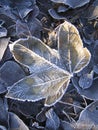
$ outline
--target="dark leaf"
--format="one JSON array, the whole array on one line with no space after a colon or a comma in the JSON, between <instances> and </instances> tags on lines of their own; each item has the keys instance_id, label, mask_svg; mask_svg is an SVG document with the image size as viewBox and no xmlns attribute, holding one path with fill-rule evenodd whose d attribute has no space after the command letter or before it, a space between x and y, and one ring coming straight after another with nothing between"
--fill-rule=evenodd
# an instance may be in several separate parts
<instances>
[{"instance_id":1,"label":"dark leaf","mask_svg":"<svg viewBox=\"0 0 98 130\"><path fill-rule=\"evenodd\" d=\"M92 103L85 108L81 113L78 121L77 122L77 128L80 129L82 128L83 130L86 129L84 130L90 129L88 130L92 129L97 130L98 128L98 101L96 101Z\"/></svg>"},{"instance_id":2,"label":"dark leaf","mask_svg":"<svg viewBox=\"0 0 98 130\"><path fill-rule=\"evenodd\" d=\"M57 130L58 129L60 125L60 121L58 116L56 114L52 108L50 110L49 109L47 113L46 111L46 118L47 116L46 124L45 128L48 130L51 130L49 129L53 130Z\"/></svg>"},{"instance_id":3,"label":"dark leaf","mask_svg":"<svg viewBox=\"0 0 98 130\"><path fill-rule=\"evenodd\" d=\"M68 5L72 8L75 8L80 7L90 2L90 0L81 0L83 1L77 0L72 1L74 0L51 0L52 2L59 3L64 3L62 4Z\"/></svg>"},{"instance_id":4,"label":"dark leaf","mask_svg":"<svg viewBox=\"0 0 98 130\"><path fill-rule=\"evenodd\" d=\"M61 126L62 130L76 130L74 128L74 124L64 121L61 121Z\"/></svg>"},{"instance_id":5,"label":"dark leaf","mask_svg":"<svg viewBox=\"0 0 98 130\"><path fill-rule=\"evenodd\" d=\"M1 79L1 76L0 79L0 94L2 94L6 92L7 92L7 86L8 86L6 82L5 81Z\"/></svg>"},{"instance_id":6,"label":"dark leaf","mask_svg":"<svg viewBox=\"0 0 98 130\"><path fill-rule=\"evenodd\" d=\"M93 73L95 72L91 71L90 73L82 75L79 80L79 85L82 89L86 89L90 87L91 87L91 86L93 82Z\"/></svg>"},{"instance_id":7,"label":"dark leaf","mask_svg":"<svg viewBox=\"0 0 98 130\"><path fill-rule=\"evenodd\" d=\"M36 20L38 19L33 19L32 21L28 21L26 22L18 20L17 19L16 26L16 33L18 37L24 37L31 36L35 36L39 37L39 33L41 30L41 25L40 21Z\"/></svg>"},{"instance_id":8,"label":"dark leaf","mask_svg":"<svg viewBox=\"0 0 98 130\"><path fill-rule=\"evenodd\" d=\"M0 69L0 75L3 80L9 85L11 85L18 81L19 80L25 77L25 74L21 67L15 62L13 61L8 61L4 63L4 64Z\"/></svg>"},{"instance_id":9,"label":"dark leaf","mask_svg":"<svg viewBox=\"0 0 98 130\"><path fill-rule=\"evenodd\" d=\"M9 126L10 130L29 130L29 129L17 115L11 112L9 112Z\"/></svg>"},{"instance_id":10,"label":"dark leaf","mask_svg":"<svg viewBox=\"0 0 98 130\"><path fill-rule=\"evenodd\" d=\"M8 116L7 107L6 100L2 98L0 98L0 125L2 125L6 127L7 129L8 127Z\"/></svg>"},{"instance_id":11,"label":"dark leaf","mask_svg":"<svg viewBox=\"0 0 98 130\"><path fill-rule=\"evenodd\" d=\"M97 100L98 98L98 91L97 87L98 83L98 78L94 79L93 82L93 83L90 88L86 89L82 89L79 85L78 83L79 79L76 77L75 76L72 80L74 85L79 93L82 95L83 95L89 99Z\"/></svg>"},{"instance_id":12,"label":"dark leaf","mask_svg":"<svg viewBox=\"0 0 98 130\"><path fill-rule=\"evenodd\" d=\"M98 41L96 40L94 48L93 59L94 57L94 72L98 74Z\"/></svg>"},{"instance_id":13,"label":"dark leaf","mask_svg":"<svg viewBox=\"0 0 98 130\"><path fill-rule=\"evenodd\" d=\"M98 19L98 12L97 14L98 10L98 0L95 0L92 5L88 8L88 10L85 14L87 19L92 20L96 19L97 17Z\"/></svg>"},{"instance_id":14,"label":"dark leaf","mask_svg":"<svg viewBox=\"0 0 98 130\"><path fill-rule=\"evenodd\" d=\"M48 11L51 17L58 20L66 19L67 18L63 16L58 14L55 9L49 9Z\"/></svg>"}]
</instances>

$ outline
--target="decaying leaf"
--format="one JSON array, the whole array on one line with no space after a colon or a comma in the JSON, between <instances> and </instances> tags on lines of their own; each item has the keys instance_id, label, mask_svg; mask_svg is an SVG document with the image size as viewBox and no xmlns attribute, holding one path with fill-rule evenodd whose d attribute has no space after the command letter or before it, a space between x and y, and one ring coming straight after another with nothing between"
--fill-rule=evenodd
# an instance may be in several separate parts
<instances>
[{"instance_id":1,"label":"decaying leaf","mask_svg":"<svg viewBox=\"0 0 98 130\"><path fill-rule=\"evenodd\" d=\"M40 40L37 40L39 39L33 37L29 37L29 38L24 40L22 39L17 41L10 45L10 48L15 60L20 64L29 68L31 75L22 79L11 86L6 96L6 97L10 98L24 101L26 100L35 102L36 101L43 99L45 99L45 105L50 106L54 104L59 100L61 99L65 92L72 76L73 76L73 73L76 73L83 69L89 63L90 59L90 52L86 49L88 48L83 48L83 44L77 30L73 25L66 21L64 23L60 25L57 34L58 50L54 51L56 50L51 49ZM28 46L28 48L24 46L23 45L23 44L27 46Z\"/></svg>"}]
</instances>

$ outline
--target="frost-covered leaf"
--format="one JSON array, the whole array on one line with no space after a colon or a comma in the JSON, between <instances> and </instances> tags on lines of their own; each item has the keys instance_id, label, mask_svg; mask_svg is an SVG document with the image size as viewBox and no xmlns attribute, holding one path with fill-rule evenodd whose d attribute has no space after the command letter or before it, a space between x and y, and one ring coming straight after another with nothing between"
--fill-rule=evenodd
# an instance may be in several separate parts
<instances>
[{"instance_id":1,"label":"frost-covered leaf","mask_svg":"<svg viewBox=\"0 0 98 130\"><path fill-rule=\"evenodd\" d=\"M59 56L58 52L54 49L52 49L41 41L41 40L35 37L30 37L26 38L20 38L19 40L15 41L15 44L20 44L28 48L40 56L45 58L46 60L50 61L50 62L55 64L58 65L59 60ZM16 46L14 46L13 51L15 47ZM16 51L17 53L17 50Z\"/></svg>"},{"instance_id":2,"label":"frost-covered leaf","mask_svg":"<svg viewBox=\"0 0 98 130\"><path fill-rule=\"evenodd\" d=\"M42 26L39 20L35 18L32 20L30 20L26 22L21 20L17 20L16 25L16 33L18 37L22 37L33 36L39 37L39 32L41 31L42 27Z\"/></svg>"},{"instance_id":3,"label":"frost-covered leaf","mask_svg":"<svg viewBox=\"0 0 98 130\"><path fill-rule=\"evenodd\" d=\"M95 72L91 71L90 73L86 74L84 74L80 77L79 82L79 86L84 89L86 89L90 87L92 85L93 81L93 73Z\"/></svg>"},{"instance_id":4,"label":"frost-covered leaf","mask_svg":"<svg viewBox=\"0 0 98 130\"><path fill-rule=\"evenodd\" d=\"M11 112L9 112L9 126L10 130L29 130L29 129L19 117L15 114Z\"/></svg>"},{"instance_id":5,"label":"frost-covered leaf","mask_svg":"<svg viewBox=\"0 0 98 130\"><path fill-rule=\"evenodd\" d=\"M78 129L82 129L85 130L83 129L88 130L92 129L97 130L98 128L98 101L96 101L92 103L85 108L81 113L78 121L77 122L77 127Z\"/></svg>"},{"instance_id":6,"label":"frost-covered leaf","mask_svg":"<svg viewBox=\"0 0 98 130\"><path fill-rule=\"evenodd\" d=\"M18 82L15 83L9 90L6 96L8 98L10 98L24 101L29 100L27 101L32 101L34 102L42 99L45 98L47 99L49 96L57 95L57 94L61 88L65 83L66 87L61 91L65 91L63 93L65 92L67 86L70 79L70 75L65 71L64 71L57 67L51 64L48 64L46 61L44 65L43 63L45 62L42 62L42 66L37 67L37 65L36 65L32 68L36 68L34 69L33 70L33 74L23 79ZM55 103L57 99L61 97L58 97L57 97L53 103L53 104L52 104L51 99L49 102L48 100L47 106L49 103L49 105L53 105ZM61 96L62 98L62 95L60 95Z\"/></svg>"},{"instance_id":7,"label":"frost-covered leaf","mask_svg":"<svg viewBox=\"0 0 98 130\"><path fill-rule=\"evenodd\" d=\"M58 14L55 9L49 9L48 11L52 18L59 20L65 19L67 18L63 16Z\"/></svg>"},{"instance_id":8,"label":"frost-covered leaf","mask_svg":"<svg viewBox=\"0 0 98 130\"><path fill-rule=\"evenodd\" d=\"M90 0L81 0L83 1L77 0L50 0L53 2L58 3L62 3L66 5L68 5L72 8L75 8L80 7L90 2Z\"/></svg>"},{"instance_id":9,"label":"frost-covered leaf","mask_svg":"<svg viewBox=\"0 0 98 130\"><path fill-rule=\"evenodd\" d=\"M98 84L98 78L94 79L92 84L88 89L84 89L79 86L79 79L76 77L75 76L72 80L75 87L80 94L88 98L89 99L98 100L98 88L97 90Z\"/></svg>"},{"instance_id":10,"label":"frost-covered leaf","mask_svg":"<svg viewBox=\"0 0 98 130\"><path fill-rule=\"evenodd\" d=\"M65 92L64 90L66 90L66 86L68 86L70 80L66 82L59 90L56 94L48 96L45 101L45 105L48 106L50 106L52 103L52 105L56 103L54 102L57 102L61 99Z\"/></svg>"},{"instance_id":11,"label":"frost-covered leaf","mask_svg":"<svg viewBox=\"0 0 98 130\"><path fill-rule=\"evenodd\" d=\"M7 29L1 26L0 27L0 38L3 37L7 36Z\"/></svg>"},{"instance_id":12,"label":"frost-covered leaf","mask_svg":"<svg viewBox=\"0 0 98 130\"><path fill-rule=\"evenodd\" d=\"M45 128L48 130L51 130L49 129L53 130L57 130L58 129L60 125L60 121L58 116L56 114L52 108L50 110L49 109L47 113L46 111L46 118L47 116L46 124Z\"/></svg>"},{"instance_id":13,"label":"frost-covered leaf","mask_svg":"<svg viewBox=\"0 0 98 130\"><path fill-rule=\"evenodd\" d=\"M0 38L0 60L1 60L8 45L10 39L8 38Z\"/></svg>"},{"instance_id":14,"label":"frost-covered leaf","mask_svg":"<svg viewBox=\"0 0 98 130\"><path fill-rule=\"evenodd\" d=\"M22 68L15 62L13 61L8 61L4 63L0 69L0 75L3 80L9 85L12 85L19 80L25 77L26 75Z\"/></svg>"},{"instance_id":15,"label":"frost-covered leaf","mask_svg":"<svg viewBox=\"0 0 98 130\"><path fill-rule=\"evenodd\" d=\"M39 43L38 47L40 47L39 51L37 47L36 48L37 44L36 45L34 48L32 47L34 50L35 51L32 51L29 49L19 44L14 43L16 44L12 44L11 43L10 48L16 61L20 62L19 63L24 65L28 67L31 73L34 72L40 71L38 70L42 68L45 69L47 68L44 68L46 63L47 62L52 61L52 60L52 58L54 62L56 62L56 57L55 59L54 61L53 54L57 54L51 51L51 48L49 51L43 44L41 47ZM44 56L45 58L49 60L50 61L46 61L43 57L38 56L40 55L45 55ZM36 51L39 55L36 54L36 53L35 53ZM32 44L31 46L33 46ZM35 43L34 44L35 46Z\"/></svg>"},{"instance_id":16,"label":"frost-covered leaf","mask_svg":"<svg viewBox=\"0 0 98 130\"><path fill-rule=\"evenodd\" d=\"M58 47L61 61L63 65L62 67L63 67L72 74L72 73L76 73L80 71L86 66L87 66L90 60L91 55L90 54L90 53L87 48L83 48L83 44L78 31L75 26L70 23L66 21L62 24L61 23L59 30Z\"/></svg>"},{"instance_id":17,"label":"frost-covered leaf","mask_svg":"<svg viewBox=\"0 0 98 130\"><path fill-rule=\"evenodd\" d=\"M10 49L12 53L15 60L20 64L28 68L29 68L31 75L23 79L16 83L10 88L6 97L25 101L26 100L35 102L41 100L41 99L45 99L45 105L48 106L54 105L57 101L61 99L64 94L69 83L71 77L73 73L76 73L83 69L89 62L90 58L90 54L88 50L85 48L83 48L83 45L78 32L76 28L68 22L65 22L59 26L56 33L57 33L58 51L54 50L50 48L46 45L40 40L34 37L31 37L19 40L10 45ZM79 51L78 51L77 47L80 47ZM76 41L76 38L78 38L78 41ZM72 64L70 66L69 62L70 63ZM70 39L67 38L71 37L70 38ZM67 42L64 41L66 40ZM66 65L69 64L68 66Z\"/></svg>"},{"instance_id":18,"label":"frost-covered leaf","mask_svg":"<svg viewBox=\"0 0 98 130\"><path fill-rule=\"evenodd\" d=\"M23 46L19 44L16 44L12 46L12 51L16 60L21 64L25 65L25 66L29 67L29 71L33 74L21 80L12 86L12 87L9 91L7 95L7 97L25 101L26 100L32 101L34 102L44 98L48 99L48 103L45 104L49 105L47 104L51 105L55 103L56 101L62 97L68 85L70 79L70 75L68 72L61 69L55 65L46 60L42 57L41 57L32 51ZM51 100L50 99L51 96L54 96L53 101ZM64 83L66 85L63 87ZM60 94L59 92L60 89Z\"/></svg>"}]
</instances>

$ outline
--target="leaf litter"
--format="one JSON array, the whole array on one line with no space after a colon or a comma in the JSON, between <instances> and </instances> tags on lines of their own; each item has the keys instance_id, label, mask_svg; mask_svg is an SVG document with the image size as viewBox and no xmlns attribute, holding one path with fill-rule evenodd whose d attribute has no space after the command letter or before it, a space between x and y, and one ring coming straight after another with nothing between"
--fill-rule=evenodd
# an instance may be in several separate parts
<instances>
[{"instance_id":1,"label":"leaf litter","mask_svg":"<svg viewBox=\"0 0 98 130\"><path fill-rule=\"evenodd\" d=\"M98 99L97 85L98 77L97 51L98 41L98 34L97 36L98 29L97 25L98 23L98 19L97 10L98 0L69 1L59 0L44 1L40 0L12 1L13 0L4 1L0 0L0 39L1 43L0 48L0 101L1 108L0 113L0 129L6 130L15 129L22 130L20 129L29 130L46 130L50 129L57 130L64 130L66 129L71 130L75 130L79 129L84 130L98 129L97 121L98 117L97 109L98 105L97 101Z\"/></svg>"}]
</instances>

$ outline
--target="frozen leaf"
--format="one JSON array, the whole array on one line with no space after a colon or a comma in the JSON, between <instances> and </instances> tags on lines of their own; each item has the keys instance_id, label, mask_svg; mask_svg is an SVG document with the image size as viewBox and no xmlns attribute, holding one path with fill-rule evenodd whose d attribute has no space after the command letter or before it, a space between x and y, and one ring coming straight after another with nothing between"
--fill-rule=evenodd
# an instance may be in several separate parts
<instances>
[{"instance_id":1,"label":"frozen leaf","mask_svg":"<svg viewBox=\"0 0 98 130\"><path fill-rule=\"evenodd\" d=\"M35 18L36 19L34 19L30 21L30 20L26 22L21 20L17 20L16 25L16 33L18 37L22 37L33 36L39 37L39 31L40 33L42 26L41 28L41 24L39 20Z\"/></svg>"},{"instance_id":2,"label":"frozen leaf","mask_svg":"<svg viewBox=\"0 0 98 130\"><path fill-rule=\"evenodd\" d=\"M33 70L33 74L23 79L18 82L17 82L10 88L8 93L7 93L6 97L9 98L25 101L27 100L29 101L33 101L33 102L46 98L47 101L47 98L50 96L57 95L57 94L64 84L66 84L66 87L61 91L65 91L67 86L70 79L70 75L65 71L59 68L54 65L47 63L49 62L43 62L46 60L42 59L42 63L37 63L41 65L34 64L33 68L36 68L34 69ZM57 97L53 103L49 101L47 105L53 105L59 97ZM38 59L36 56L35 59ZM61 96L62 98L62 95L60 95Z\"/></svg>"},{"instance_id":3,"label":"frozen leaf","mask_svg":"<svg viewBox=\"0 0 98 130\"><path fill-rule=\"evenodd\" d=\"M57 65L58 65L59 59L59 55L57 51L53 49L52 49L41 41L41 40L35 37L30 37L26 38L22 38L16 41L15 40L15 44L20 44L28 48L40 56L45 58L47 60ZM14 47L15 49L15 46Z\"/></svg>"},{"instance_id":4,"label":"frozen leaf","mask_svg":"<svg viewBox=\"0 0 98 130\"><path fill-rule=\"evenodd\" d=\"M19 80L25 77L25 73L22 69L16 62L12 61L8 61L4 63L0 69L0 75L3 80L9 85L12 85Z\"/></svg>"},{"instance_id":5,"label":"frozen leaf","mask_svg":"<svg viewBox=\"0 0 98 130\"><path fill-rule=\"evenodd\" d=\"M0 60L1 60L8 45L10 39L8 38L0 38Z\"/></svg>"},{"instance_id":6,"label":"frozen leaf","mask_svg":"<svg viewBox=\"0 0 98 130\"><path fill-rule=\"evenodd\" d=\"M46 111L46 118L47 116L46 124L45 128L48 130L51 130L49 129L53 130L57 130L58 129L60 125L60 121L59 118L53 110L51 107L50 111L49 109L47 113Z\"/></svg>"},{"instance_id":7,"label":"frozen leaf","mask_svg":"<svg viewBox=\"0 0 98 130\"><path fill-rule=\"evenodd\" d=\"M60 89L59 92L52 96L53 95L48 96L45 101L45 105L48 106L50 106L52 103L52 105L56 103L54 102L57 102L61 99L65 92L64 90L66 90L66 86L68 86L69 82L70 81L66 82Z\"/></svg>"},{"instance_id":8,"label":"frozen leaf","mask_svg":"<svg viewBox=\"0 0 98 130\"><path fill-rule=\"evenodd\" d=\"M1 26L0 27L0 38L3 37L7 36L7 32L6 28L5 28Z\"/></svg>"},{"instance_id":9,"label":"frozen leaf","mask_svg":"<svg viewBox=\"0 0 98 130\"><path fill-rule=\"evenodd\" d=\"M79 79L76 77L75 76L72 80L74 85L79 93L89 99L98 100L98 88L97 90L98 84L98 78L94 79L92 84L90 88L86 89L83 89L80 87L78 81L79 83Z\"/></svg>"},{"instance_id":10,"label":"frozen leaf","mask_svg":"<svg viewBox=\"0 0 98 130\"><path fill-rule=\"evenodd\" d=\"M97 130L98 128L98 101L96 101L92 103L85 108L81 113L78 121L77 122L77 127L78 129L82 129L85 130L83 129L87 130L90 129L88 130L92 129Z\"/></svg>"},{"instance_id":11,"label":"frozen leaf","mask_svg":"<svg viewBox=\"0 0 98 130\"><path fill-rule=\"evenodd\" d=\"M10 8L11 6L12 10L15 10L16 9L19 14L20 18L22 19L26 17L33 9L34 11L34 8L32 7L34 7L36 3L35 0L32 1L28 0L14 1L11 0L10 4Z\"/></svg>"},{"instance_id":12,"label":"frozen leaf","mask_svg":"<svg viewBox=\"0 0 98 130\"><path fill-rule=\"evenodd\" d=\"M90 60L91 55L90 54L90 53L87 48L83 48L83 44L78 31L75 26L70 23L66 21L62 24L61 24L59 29L58 48L60 56L60 58L64 68L72 74L73 73L77 73L82 70L85 66L87 66Z\"/></svg>"},{"instance_id":13,"label":"frozen leaf","mask_svg":"<svg viewBox=\"0 0 98 130\"><path fill-rule=\"evenodd\" d=\"M40 41L39 43L38 41L39 45L35 43L37 42L35 41L33 41L30 48L31 48L35 51L32 51L29 49L17 43L16 45L16 43L12 44L10 44L10 48L12 52L14 57L16 60L17 61L21 64L22 64L28 67L31 73L32 72L36 70L36 72L40 70L38 69L41 69L41 65L44 70L44 67L46 60L44 60L45 57L48 61L46 62L50 63L49 60L50 61L53 62L53 63L57 63L57 59L56 52L51 50L52 49L48 49L48 47L43 44L41 45ZM40 55L44 57L42 57L38 56ZM38 51L38 47L40 48ZM38 55L36 54L37 52L38 54ZM35 58L36 56L36 60Z\"/></svg>"},{"instance_id":14,"label":"frozen leaf","mask_svg":"<svg viewBox=\"0 0 98 130\"><path fill-rule=\"evenodd\" d=\"M19 117L15 114L11 112L9 112L9 126L10 130L29 130L29 129Z\"/></svg>"},{"instance_id":15,"label":"frozen leaf","mask_svg":"<svg viewBox=\"0 0 98 130\"><path fill-rule=\"evenodd\" d=\"M84 89L86 89L90 87L92 85L93 81L93 73L95 72L91 71L90 73L84 74L80 77L79 82L79 86Z\"/></svg>"},{"instance_id":16,"label":"frozen leaf","mask_svg":"<svg viewBox=\"0 0 98 130\"><path fill-rule=\"evenodd\" d=\"M65 19L67 18L63 16L58 14L55 9L49 9L48 11L52 18L59 20Z\"/></svg>"},{"instance_id":17,"label":"frozen leaf","mask_svg":"<svg viewBox=\"0 0 98 130\"><path fill-rule=\"evenodd\" d=\"M71 8L75 8L83 6L91 1L89 0L81 0L83 1L77 0L72 1L74 0L50 0L53 2L58 3L62 3L71 7Z\"/></svg>"},{"instance_id":18,"label":"frozen leaf","mask_svg":"<svg viewBox=\"0 0 98 130\"><path fill-rule=\"evenodd\" d=\"M6 97L24 101L26 100L35 102L41 100L41 99L45 99L45 105L48 106L54 105L57 101L61 99L65 92L70 81L71 76L75 73L79 72L81 70L88 64L90 59L90 55L89 51L85 48L83 48L83 45L79 35L78 32L74 26L67 22L65 22L59 26L57 35L58 39L59 48L58 46L59 51L56 51L51 49L47 46L40 40L34 37L30 37L25 39L21 39L17 41L10 45L10 49L12 53L15 60L22 65L28 68L29 68L31 75L23 79L11 86ZM67 66L72 70L70 71L63 70L66 69L65 65L70 63L68 62L72 62L71 66ZM77 47L81 47L80 48L81 53L78 51ZM68 41L68 37L70 37L70 41ZM74 41L76 40L77 37L79 41ZM65 39L67 39L67 42L65 42ZM63 30L63 25L64 27L65 30ZM68 33L69 31L70 30L70 33ZM27 46L28 48L24 47ZM71 25L71 29L68 28L70 28ZM64 39L64 40L61 39L65 38ZM72 29L72 34L71 32ZM69 59L66 58L68 57Z\"/></svg>"}]
</instances>

